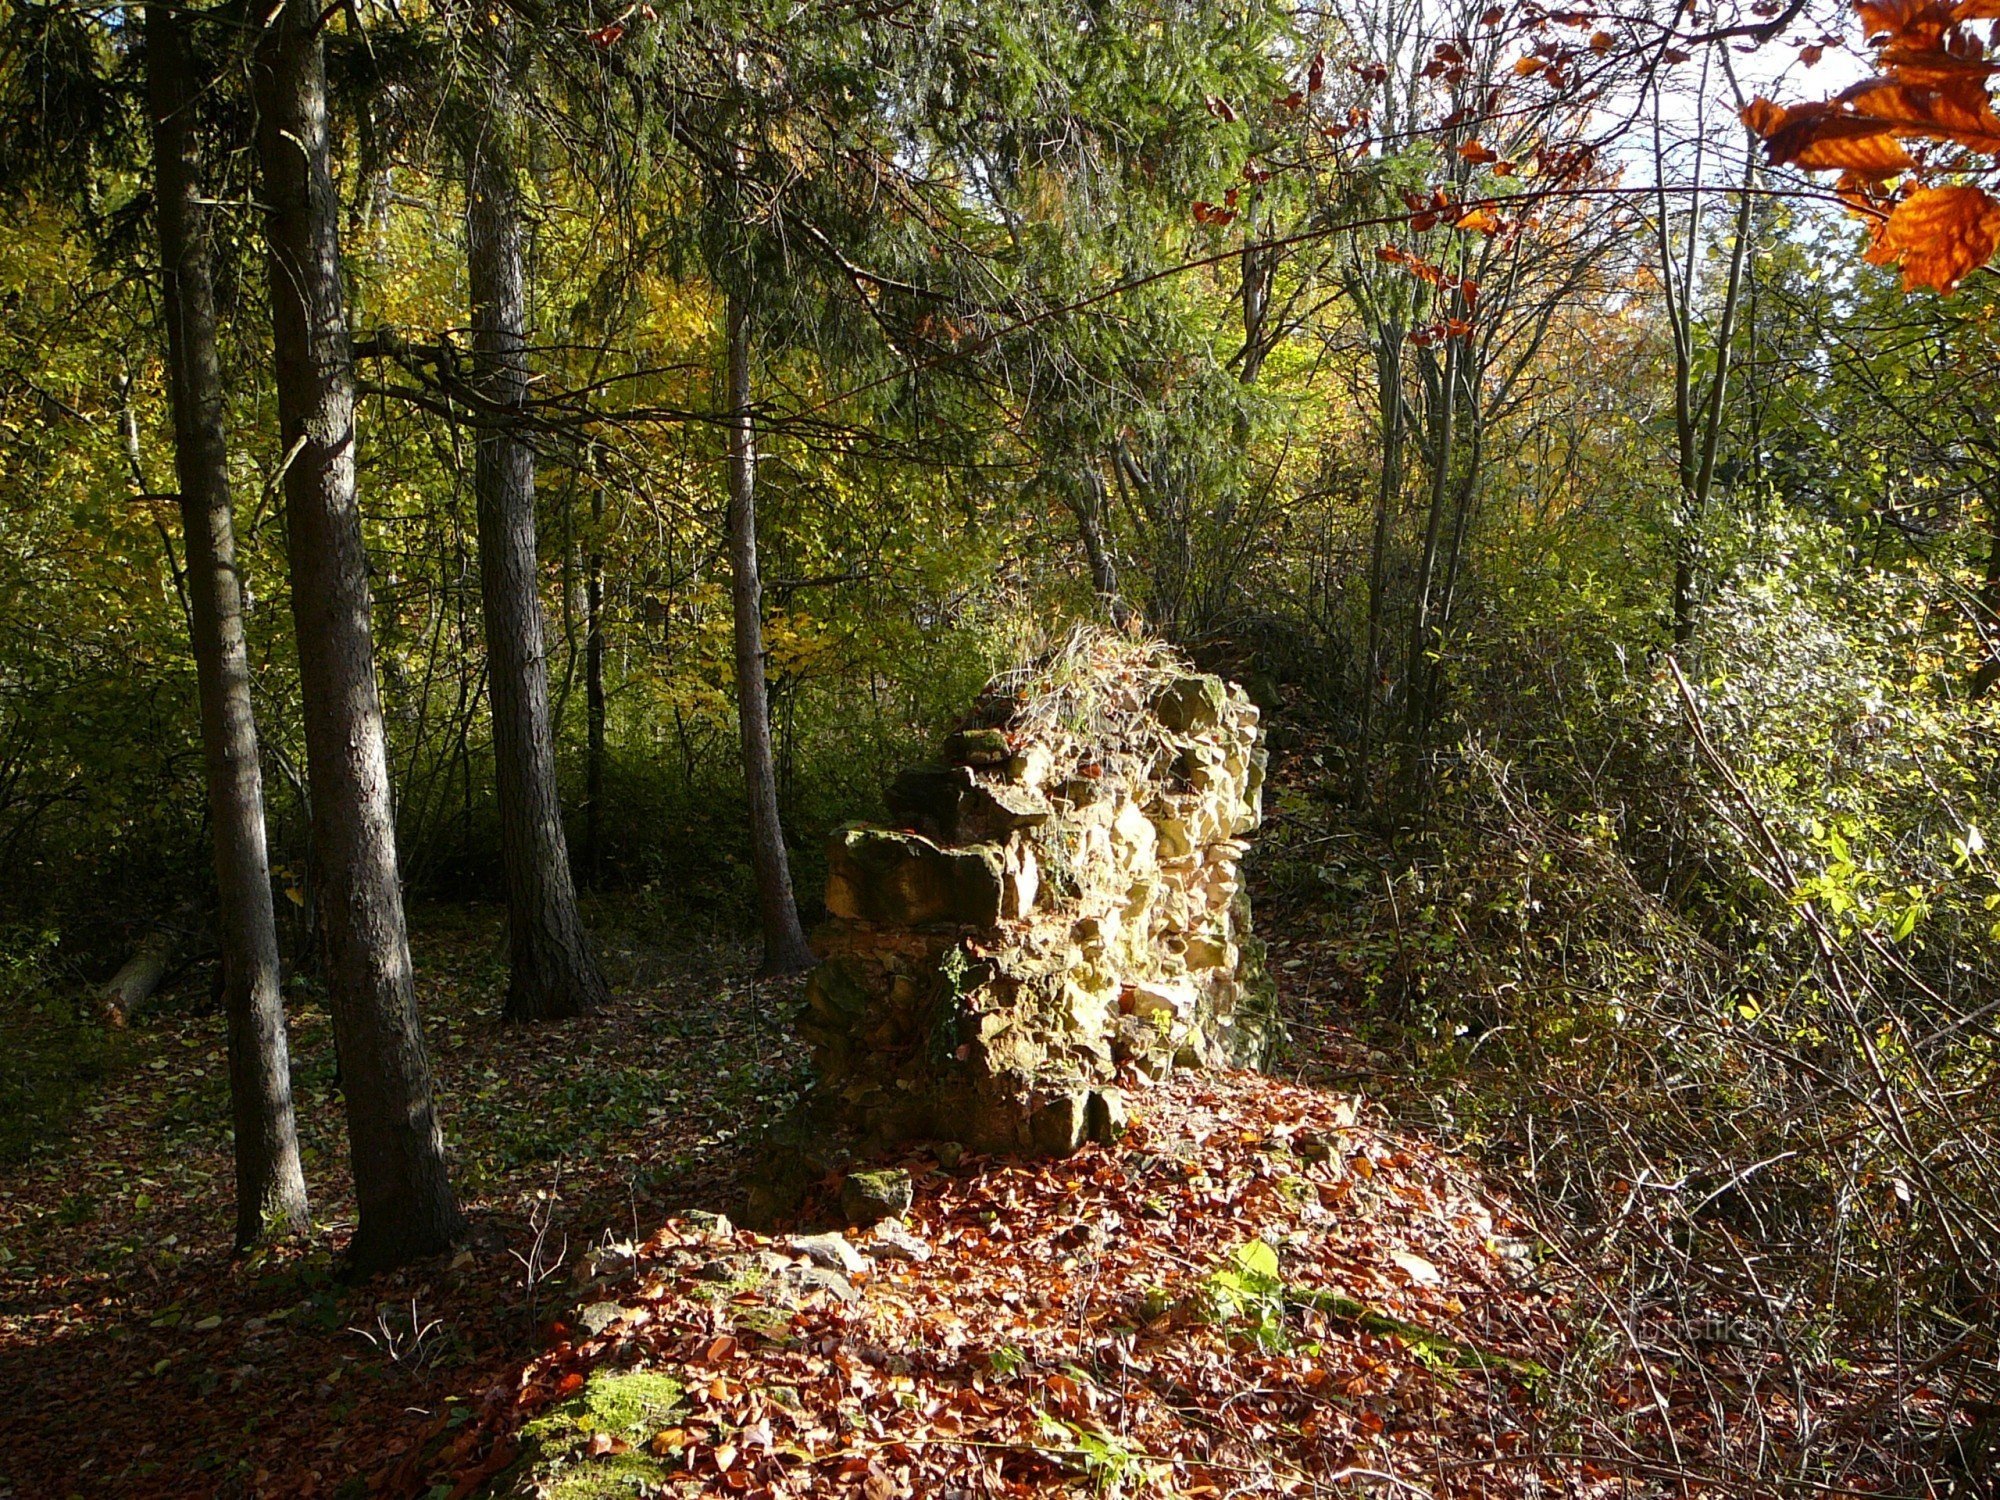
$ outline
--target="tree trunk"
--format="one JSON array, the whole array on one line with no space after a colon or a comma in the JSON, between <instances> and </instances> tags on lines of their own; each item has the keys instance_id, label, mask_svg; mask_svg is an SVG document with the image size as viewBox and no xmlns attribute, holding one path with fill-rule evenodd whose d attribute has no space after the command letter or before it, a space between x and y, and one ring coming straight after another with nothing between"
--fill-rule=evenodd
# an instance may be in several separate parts
<instances>
[{"instance_id":1,"label":"tree trunk","mask_svg":"<svg viewBox=\"0 0 2000 1500\"><path fill-rule=\"evenodd\" d=\"M253 72L269 260L276 389L284 454L283 488L329 995L340 1058L359 1219L348 1257L357 1272L371 1272L447 1248L463 1228L448 1179L414 988L397 868L386 746L374 666L366 555L355 488L354 377L340 274L336 194L330 174L324 61L314 0L285 0L259 39Z\"/></svg>"},{"instance_id":2,"label":"tree trunk","mask_svg":"<svg viewBox=\"0 0 2000 1500\"><path fill-rule=\"evenodd\" d=\"M154 930L144 937L128 959L99 992L97 1009L99 1018L106 1027L122 1029L131 1023L162 981L173 957L174 943L172 935L164 930Z\"/></svg>"},{"instance_id":3,"label":"tree trunk","mask_svg":"<svg viewBox=\"0 0 2000 1500\"><path fill-rule=\"evenodd\" d=\"M1086 467L1080 489L1065 497L1076 520L1090 575L1093 592L1114 623L1124 629L1132 612L1119 595L1116 567L1107 533L1109 511L1104 480L1094 467Z\"/></svg>"},{"instance_id":4,"label":"tree trunk","mask_svg":"<svg viewBox=\"0 0 2000 1500\"><path fill-rule=\"evenodd\" d=\"M1410 737L1408 749L1413 765L1424 749L1417 737L1428 657L1433 646L1434 586L1443 522L1450 498L1450 478L1455 441L1459 339L1448 339L1442 376L1438 384L1440 408L1435 419L1432 481L1424 539L1419 559L1406 678L1406 724Z\"/></svg>"},{"instance_id":5,"label":"tree trunk","mask_svg":"<svg viewBox=\"0 0 2000 1500\"><path fill-rule=\"evenodd\" d=\"M305 1227L309 1210L296 1136L259 757L234 539L212 274L212 239L195 133L194 102L198 95L182 11L155 4L146 10L146 49L169 388L185 549L192 645L197 671L207 794L217 881L236 1170L238 1247Z\"/></svg>"},{"instance_id":6,"label":"tree trunk","mask_svg":"<svg viewBox=\"0 0 2000 1500\"><path fill-rule=\"evenodd\" d=\"M545 661L545 627L539 598L533 450L519 431L485 424L476 439L475 489L510 958L510 982L503 1013L511 1023L579 1016L607 998L578 912L559 800ZM489 402L514 411L523 408L529 395L525 351L526 299L520 244L520 216L510 134L516 117L505 72L505 37L494 35L484 103L467 155L467 235L476 379Z\"/></svg>"},{"instance_id":7,"label":"tree trunk","mask_svg":"<svg viewBox=\"0 0 2000 1500\"><path fill-rule=\"evenodd\" d=\"M592 506L593 534L587 572L585 671L586 695L586 858L589 877L594 884L601 876L603 861L602 822L605 758L606 704L604 673L604 556L601 536L603 501L601 487L593 491Z\"/></svg>"},{"instance_id":8,"label":"tree trunk","mask_svg":"<svg viewBox=\"0 0 2000 1500\"><path fill-rule=\"evenodd\" d=\"M764 944L763 972L772 975L799 972L815 962L798 917L780 819L765 672L755 513L755 438L750 410L749 327L741 293L732 291L727 298L727 402L731 415L728 432L729 505L727 531L731 563L735 661L742 755L750 809L753 855Z\"/></svg>"},{"instance_id":9,"label":"tree trunk","mask_svg":"<svg viewBox=\"0 0 2000 1500\"><path fill-rule=\"evenodd\" d=\"M1381 425L1382 457L1373 522L1368 582L1366 643L1359 721L1350 800L1359 807L1369 795L1377 697L1384 668L1385 601L1388 554L1394 502L1401 489L1401 461L1403 438L1402 353L1403 329L1393 321L1383 328L1377 342L1378 395Z\"/></svg>"}]
</instances>

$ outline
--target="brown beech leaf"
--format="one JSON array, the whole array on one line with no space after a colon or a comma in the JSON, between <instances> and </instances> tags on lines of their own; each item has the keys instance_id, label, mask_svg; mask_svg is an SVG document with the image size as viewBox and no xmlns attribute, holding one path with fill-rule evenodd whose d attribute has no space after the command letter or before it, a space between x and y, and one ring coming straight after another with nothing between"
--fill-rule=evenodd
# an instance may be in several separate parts
<instances>
[{"instance_id":1,"label":"brown beech leaf","mask_svg":"<svg viewBox=\"0 0 2000 1500\"><path fill-rule=\"evenodd\" d=\"M1969 272L1986 263L2000 247L2000 204L1978 187L1918 188L1896 206L1878 230L1865 258L1877 265L1901 264L1905 290L1926 286L1949 295Z\"/></svg>"},{"instance_id":2,"label":"brown beech leaf","mask_svg":"<svg viewBox=\"0 0 2000 1500\"><path fill-rule=\"evenodd\" d=\"M1501 227L1501 219L1491 209L1477 208L1466 213L1455 221L1454 228L1465 231L1475 231L1488 234L1497 233Z\"/></svg>"},{"instance_id":3,"label":"brown beech leaf","mask_svg":"<svg viewBox=\"0 0 2000 1500\"><path fill-rule=\"evenodd\" d=\"M1498 158L1497 154L1478 140L1473 140L1465 143L1459 147L1457 153L1460 158L1473 165L1493 164Z\"/></svg>"},{"instance_id":4,"label":"brown beech leaf","mask_svg":"<svg viewBox=\"0 0 2000 1500\"><path fill-rule=\"evenodd\" d=\"M1985 153L2000 152L2000 115L1995 114L1981 77L1968 76L1949 78L1940 73L1904 81L1910 69L1903 66L1895 76L1868 79L1842 93L1839 101L1851 106L1856 117L1884 122L1901 134L1946 139Z\"/></svg>"},{"instance_id":5,"label":"brown beech leaf","mask_svg":"<svg viewBox=\"0 0 2000 1500\"><path fill-rule=\"evenodd\" d=\"M1615 44L1615 39L1611 32L1601 30L1592 34L1589 40L1589 45L1592 52L1600 56L1609 52Z\"/></svg>"},{"instance_id":6,"label":"brown beech leaf","mask_svg":"<svg viewBox=\"0 0 2000 1500\"><path fill-rule=\"evenodd\" d=\"M1885 37L1894 45L1926 50L1938 46L1943 35L1954 23L1953 7L1942 0L1859 0L1855 8L1862 22L1864 33L1871 41Z\"/></svg>"},{"instance_id":7,"label":"brown beech leaf","mask_svg":"<svg viewBox=\"0 0 2000 1500\"><path fill-rule=\"evenodd\" d=\"M1895 126L1887 121L1840 111L1827 103L1810 103L1786 108L1760 96L1742 110L1742 119L1749 129L1765 140L1767 156L1773 163L1798 165L1809 170L1831 169L1855 172L1876 179L1887 178L1909 169L1914 163L1896 138Z\"/></svg>"}]
</instances>

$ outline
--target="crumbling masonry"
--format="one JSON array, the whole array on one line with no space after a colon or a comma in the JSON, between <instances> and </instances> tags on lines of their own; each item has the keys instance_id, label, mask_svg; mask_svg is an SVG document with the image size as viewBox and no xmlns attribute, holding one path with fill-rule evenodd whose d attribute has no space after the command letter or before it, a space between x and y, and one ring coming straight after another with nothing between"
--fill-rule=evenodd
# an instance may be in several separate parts
<instances>
[{"instance_id":1,"label":"crumbling masonry","mask_svg":"<svg viewBox=\"0 0 2000 1500\"><path fill-rule=\"evenodd\" d=\"M832 839L824 925L802 1021L823 1084L855 1123L882 1139L950 1139L978 1150L1069 1153L1086 1137L1111 1138L1124 1128L1122 1084L1146 1084L1178 1066L1260 1066L1282 1033L1239 873L1245 838L1258 824L1264 764L1255 709L1240 688L1194 670L1159 648L1098 635L1080 636L1050 660L995 681L936 764L904 770L888 791L893 827L847 826Z\"/></svg>"}]
</instances>

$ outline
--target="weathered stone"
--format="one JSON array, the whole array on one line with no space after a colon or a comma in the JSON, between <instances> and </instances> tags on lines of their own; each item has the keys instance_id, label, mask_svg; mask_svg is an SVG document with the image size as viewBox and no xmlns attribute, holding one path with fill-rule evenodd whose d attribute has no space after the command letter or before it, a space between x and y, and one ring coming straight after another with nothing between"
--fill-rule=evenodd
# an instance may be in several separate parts
<instances>
[{"instance_id":1,"label":"weathered stone","mask_svg":"<svg viewBox=\"0 0 2000 1500\"><path fill-rule=\"evenodd\" d=\"M1184 960L1190 970L1234 969L1239 955L1235 945L1221 935L1204 933L1189 938L1183 950Z\"/></svg>"},{"instance_id":2,"label":"weathered stone","mask_svg":"<svg viewBox=\"0 0 2000 1500\"><path fill-rule=\"evenodd\" d=\"M1032 914L1040 891L1039 864L1031 846L1020 844L1012 848L1003 866L1002 917L1012 920L1024 919Z\"/></svg>"},{"instance_id":3,"label":"weathered stone","mask_svg":"<svg viewBox=\"0 0 2000 1500\"><path fill-rule=\"evenodd\" d=\"M933 1255L931 1247L918 1237L898 1218L889 1218L876 1225L868 1248L876 1258L900 1260L913 1263L929 1262Z\"/></svg>"},{"instance_id":4,"label":"weathered stone","mask_svg":"<svg viewBox=\"0 0 2000 1500\"><path fill-rule=\"evenodd\" d=\"M1162 811L1151 819L1156 835L1155 845L1158 860L1165 861L1185 858L1193 852L1194 844L1186 820L1170 812Z\"/></svg>"},{"instance_id":5,"label":"weathered stone","mask_svg":"<svg viewBox=\"0 0 2000 1500\"><path fill-rule=\"evenodd\" d=\"M803 1290L825 1292L841 1302L851 1304L860 1300L860 1293L843 1274L838 1271L817 1264L793 1270L793 1279Z\"/></svg>"},{"instance_id":6,"label":"weathered stone","mask_svg":"<svg viewBox=\"0 0 2000 1500\"><path fill-rule=\"evenodd\" d=\"M1085 1096L1078 1094L1064 1094L1049 1100L1034 1111L1030 1118L1030 1134L1033 1147L1040 1155L1065 1156L1074 1152L1083 1138L1086 1122Z\"/></svg>"},{"instance_id":7,"label":"weathered stone","mask_svg":"<svg viewBox=\"0 0 2000 1500\"><path fill-rule=\"evenodd\" d=\"M1135 802L1125 802L1118 811L1112 824L1112 848L1122 867L1128 870L1143 870L1151 864L1158 846L1158 831Z\"/></svg>"},{"instance_id":8,"label":"weathered stone","mask_svg":"<svg viewBox=\"0 0 2000 1500\"><path fill-rule=\"evenodd\" d=\"M616 1301L597 1301L584 1306L577 1315L577 1321L588 1334L596 1336L626 1315L627 1310Z\"/></svg>"},{"instance_id":9,"label":"weathered stone","mask_svg":"<svg viewBox=\"0 0 2000 1500\"><path fill-rule=\"evenodd\" d=\"M728 1241L734 1235L734 1227L728 1217L720 1213L701 1210L689 1210L682 1216L685 1223L703 1242Z\"/></svg>"},{"instance_id":10,"label":"weathered stone","mask_svg":"<svg viewBox=\"0 0 2000 1500\"><path fill-rule=\"evenodd\" d=\"M1038 743L1031 743L1009 761L1006 769L1009 779L1014 783L1032 788L1039 788L1046 782L1053 768L1053 756L1046 747Z\"/></svg>"},{"instance_id":11,"label":"weathered stone","mask_svg":"<svg viewBox=\"0 0 2000 1500\"><path fill-rule=\"evenodd\" d=\"M899 824L942 842L952 842L958 838L960 800L977 784L973 771L963 766L921 766L903 769L885 790L885 801L892 818Z\"/></svg>"},{"instance_id":12,"label":"weathered stone","mask_svg":"<svg viewBox=\"0 0 2000 1500\"><path fill-rule=\"evenodd\" d=\"M945 849L918 834L853 825L838 831L831 842L825 902L830 913L840 918L906 926L946 923L985 927L999 921L1002 897L1001 851L991 844Z\"/></svg>"},{"instance_id":13,"label":"weathered stone","mask_svg":"<svg viewBox=\"0 0 2000 1500\"><path fill-rule=\"evenodd\" d=\"M1165 728L1178 733L1190 733L1213 729L1221 722L1227 700L1221 680L1206 673L1177 678L1154 698L1153 711Z\"/></svg>"},{"instance_id":14,"label":"weathered stone","mask_svg":"<svg viewBox=\"0 0 2000 1500\"><path fill-rule=\"evenodd\" d=\"M1192 986L1182 982L1144 981L1129 986L1125 998L1128 1013L1162 1023L1180 1024L1190 1019L1195 1012L1196 996Z\"/></svg>"},{"instance_id":15,"label":"weathered stone","mask_svg":"<svg viewBox=\"0 0 2000 1500\"><path fill-rule=\"evenodd\" d=\"M842 1212L850 1224L864 1226L907 1213L912 1201L912 1182L908 1171L893 1168L850 1172L843 1183L841 1197Z\"/></svg>"},{"instance_id":16,"label":"weathered stone","mask_svg":"<svg viewBox=\"0 0 2000 1500\"><path fill-rule=\"evenodd\" d=\"M1040 827L1050 819L1053 809L1038 791L1006 784L976 783L962 794L958 807L955 838L970 842L1004 840L1008 835L1021 829Z\"/></svg>"},{"instance_id":17,"label":"weathered stone","mask_svg":"<svg viewBox=\"0 0 2000 1500\"><path fill-rule=\"evenodd\" d=\"M842 1235L837 1233L794 1235L787 1244L795 1253L805 1255L817 1265L850 1276L859 1274L868 1268L868 1259Z\"/></svg>"},{"instance_id":18,"label":"weathered stone","mask_svg":"<svg viewBox=\"0 0 2000 1500\"><path fill-rule=\"evenodd\" d=\"M1123 1137L1129 1128L1129 1115L1123 1092L1116 1087L1106 1086L1093 1091L1089 1096L1087 1124L1089 1138L1102 1144L1110 1144Z\"/></svg>"},{"instance_id":19,"label":"weathered stone","mask_svg":"<svg viewBox=\"0 0 2000 1500\"><path fill-rule=\"evenodd\" d=\"M983 767L1004 765L1013 758L1013 750L1005 731L993 728L970 728L960 730L948 737L943 748L946 760L959 764Z\"/></svg>"}]
</instances>

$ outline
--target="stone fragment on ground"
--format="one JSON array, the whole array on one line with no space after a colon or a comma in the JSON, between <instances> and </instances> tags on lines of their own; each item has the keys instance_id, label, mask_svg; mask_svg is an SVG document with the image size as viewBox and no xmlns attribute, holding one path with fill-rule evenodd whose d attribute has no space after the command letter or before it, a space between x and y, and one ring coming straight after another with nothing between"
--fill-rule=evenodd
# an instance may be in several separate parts
<instances>
[{"instance_id":1,"label":"stone fragment on ground","mask_svg":"<svg viewBox=\"0 0 2000 1500\"><path fill-rule=\"evenodd\" d=\"M700 1239L710 1243L728 1241L734 1233L734 1226L725 1214L701 1210L690 1210L682 1216L684 1220Z\"/></svg>"},{"instance_id":2,"label":"stone fragment on ground","mask_svg":"<svg viewBox=\"0 0 2000 1500\"><path fill-rule=\"evenodd\" d=\"M860 1293L841 1273L818 1265L796 1268L794 1278L799 1286L808 1291L823 1291L844 1303L854 1303L860 1299Z\"/></svg>"},{"instance_id":3,"label":"stone fragment on ground","mask_svg":"<svg viewBox=\"0 0 2000 1500\"><path fill-rule=\"evenodd\" d=\"M919 1264L931 1260L933 1253L931 1247L912 1232L900 1218L888 1218L877 1224L868 1247L871 1254L879 1258L899 1260Z\"/></svg>"},{"instance_id":4,"label":"stone fragment on ground","mask_svg":"<svg viewBox=\"0 0 2000 1500\"><path fill-rule=\"evenodd\" d=\"M806 1256L818 1266L849 1276L857 1275L867 1270L870 1261L843 1235L838 1233L795 1235L787 1243L795 1253Z\"/></svg>"}]
</instances>

